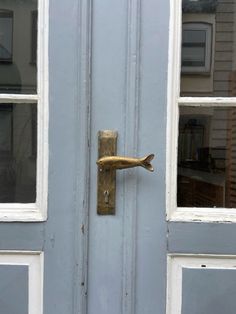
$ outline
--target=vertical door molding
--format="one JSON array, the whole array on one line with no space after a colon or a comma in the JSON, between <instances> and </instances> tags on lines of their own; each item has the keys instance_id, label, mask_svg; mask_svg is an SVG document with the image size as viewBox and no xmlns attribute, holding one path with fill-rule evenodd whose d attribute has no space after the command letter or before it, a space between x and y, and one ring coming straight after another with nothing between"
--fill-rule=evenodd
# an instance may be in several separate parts
<instances>
[{"instance_id":1,"label":"vertical door molding","mask_svg":"<svg viewBox=\"0 0 236 314\"><path fill-rule=\"evenodd\" d=\"M78 4L78 14L77 18L78 24L78 37L77 41L78 55L78 76L77 101L78 105L77 110L77 134L76 134L78 146L77 147L77 154L76 158L77 162L75 196L75 214L74 218L75 230L75 250L74 254L75 268L74 272L75 276L74 287L74 313L79 314L83 314L87 313L87 276L88 242L88 222L89 200L90 160L90 151L89 147L90 139L90 111L91 95L90 88L91 54L91 0L82 0L77 2Z\"/></svg>"},{"instance_id":2,"label":"vertical door molding","mask_svg":"<svg viewBox=\"0 0 236 314\"><path fill-rule=\"evenodd\" d=\"M125 131L124 130L125 148L125 155L130 156L138 156L139 122L140 83L140 38L141 16L141 0L129 0L127 7L127 34L126 79L126 89L124 113L125 113L124 119ZM135 304L136 250L137 206L137 185L138 179L137 174L137 170L127 170L124 176L124 198L123 233L123 293L122 314L135 314ZM132 182L130 181L130 177L132 177Z\"/></svg>"}]
</instances>

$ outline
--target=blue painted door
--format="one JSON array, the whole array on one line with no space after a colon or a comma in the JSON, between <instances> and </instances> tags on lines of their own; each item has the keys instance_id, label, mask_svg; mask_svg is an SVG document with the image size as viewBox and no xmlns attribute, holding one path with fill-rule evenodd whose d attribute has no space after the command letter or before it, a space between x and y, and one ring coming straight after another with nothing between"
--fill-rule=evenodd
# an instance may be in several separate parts
<instances>
[{"instance_id":1,"label":"blue painted door","mask_svg":"<svg viewBox=\"0 0 236 314\"><path fill-rule=\"evenodd\" d=\"M110 0L0 1L0 159L0 280L0 302L5 314L95 314L188 314L235 313L235 280L236 248L234 239L236 215L234 202L235 182L235 75L235 0L202 1ZM116 186L116 215L101 216L97 214L97 183L98 133L101 129L118 131L118 156L141 157L151 153L155 154L153 174L141 168L117 171Z\"/></svg>"}]
</instances>

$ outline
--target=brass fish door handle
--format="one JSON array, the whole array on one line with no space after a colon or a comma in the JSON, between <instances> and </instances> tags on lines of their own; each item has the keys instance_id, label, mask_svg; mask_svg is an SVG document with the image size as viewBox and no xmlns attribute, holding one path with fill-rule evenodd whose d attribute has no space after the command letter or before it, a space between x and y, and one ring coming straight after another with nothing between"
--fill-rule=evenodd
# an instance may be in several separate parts
<instances>
[{"instance_id":1,"label":"brass fish door handle","mask_svg":"<svg viewBox=\"0 0 236 314\"><path fill-rule=\"evenodd\" d=\"M98 154L99 158L96 162L98 166L97 201L97 213L100 215L115 215L116 184L116 170L131 168L136 167L142 167L152 172L154 171L153 166L150 164L154 157L154 154L151 154L145 157L141 158L125 157L121 156L117 156L117 140L118 134L114 131L107 130L105 131L99 131L98 136Z\"/></svg>"},{"instance_id":2,"label":"brass fish door handle","mask_svg":"<svg viewBox=\"0 0 236 314\"><path fill-rule=\"evenodd\" d=\"M124 169L136 167L140 166L152 172L154 171L154 170L150 162L154 159L154 154L151 154L143 158L122 157L120 156L106 156L101 158L97 160L97 164L100 169L115 169L113 170L120 169Z\"/></svg>"}]
</instances>

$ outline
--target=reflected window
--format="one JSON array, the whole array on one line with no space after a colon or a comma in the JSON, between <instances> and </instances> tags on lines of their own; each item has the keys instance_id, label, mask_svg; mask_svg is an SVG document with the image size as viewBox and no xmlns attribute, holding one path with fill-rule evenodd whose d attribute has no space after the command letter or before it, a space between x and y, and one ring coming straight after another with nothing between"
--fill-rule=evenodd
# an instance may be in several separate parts
<instances>
[{"instance_id":1,"label":"reflected window","mask_svg":"<svg viewBox=\"0 0 236 314\"><path fill-rule=\"evenodd\" d=\"M211 59L212 35L212 26L207 23L183 23L182 40L182 73L210 73Z\"/></svg>"},{"instance_id":2,"label":"reflected window","mask_svg":"<svg viewBox=\"0 0 236 314\"><path fill-rule=\"evenodd\" d=\"M0 0L0 93L7 94L37 94L37 25L38 21L37 16L37 0Z\"/></svg>"},{"instance_id":3,"label":"reflected window","mask_svg":"<svg viewBox=\"0 0 236 314\"><path fill-rule=\"evenodd\" d=\"M178 155L178 206L183 207L236 207L236 165L235 161L236 143L236 109L232 108L218 107L200 108L188 106L180 109Z\"/></svg>"},{"instance_id":4,"label":"reflected window","mask_svg":"<svg viewBox=\"0 0 236 314\"><path fill-rule=\"evenodd\" d=\"M12 105L8 105L0 106L0 152L1 156L8 156L11 154L12 150Z\"/></svg>"},{"instance_id":5,"label":"reflected window","mask_svg":"<svg viewBox=\"0 0 236 314\"><path fill-rule=\"evenodd\" d=\"M0 10L0 62L4 62L11 63L12 61L12 53L13 25L13 12L8 10Z\"/></svg>"},{"instance_id":6,"label":"reflected window","mask_svg":"<svg viewBox=\"0 0 236 314\"><path fill-rule=\"evenodd\" d=\"M36 199L36 170L37 148L37 104L1 104L0 107L0 188L0 203L34 203Z\"/></svg>"},{"instance_id":7,"label":"reflected window","mask_svg":"<svg viewBox=\"0 0 236 314\"><path fill-rule=\"evenodd\" d=\"M236 97L236 0L229 1L209 0L182 0L182 63L181 80L180 97Z\"/></svg>"},{"instance_id":8,"label":"reflected window","mask_svg":"<svg viewBox=\"0 0 236 314\"><path fill-rule=\"evenodd\" d=\"M31 12L31 64L36 65L37 59L37 36L38 28L37 30L38 20L38 12L36 10Z\"/></svg>"}]
</instances>

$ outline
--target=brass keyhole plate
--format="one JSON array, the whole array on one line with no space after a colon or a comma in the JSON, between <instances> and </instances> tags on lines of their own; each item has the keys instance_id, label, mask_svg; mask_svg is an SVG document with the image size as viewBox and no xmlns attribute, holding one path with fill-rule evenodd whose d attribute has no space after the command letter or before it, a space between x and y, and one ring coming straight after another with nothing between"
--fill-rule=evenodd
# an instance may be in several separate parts
<instances>
[{"instance_id":1,"label":"brass keyhole plate","mask_svg":"<svg viewBox=\"0 0 236 314\"><path fill-rule=\"evenodd\" d=\"M116 169L103 169L98 167L97 184L97 215L115 215L115 210L116 188ZM117 154L117 142L118 132L109 130L98 131L98 158L101 158L105 156L113 156Z\"/></svg>"}]
</instances>

